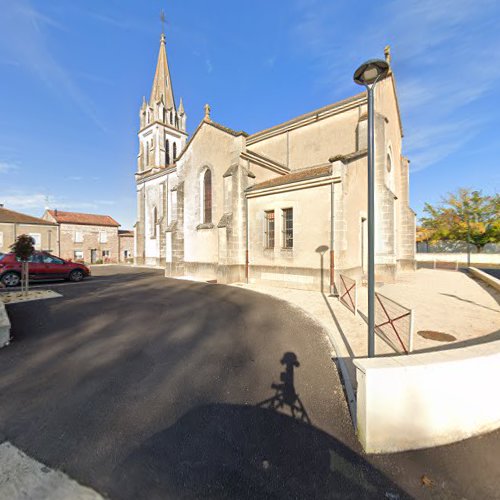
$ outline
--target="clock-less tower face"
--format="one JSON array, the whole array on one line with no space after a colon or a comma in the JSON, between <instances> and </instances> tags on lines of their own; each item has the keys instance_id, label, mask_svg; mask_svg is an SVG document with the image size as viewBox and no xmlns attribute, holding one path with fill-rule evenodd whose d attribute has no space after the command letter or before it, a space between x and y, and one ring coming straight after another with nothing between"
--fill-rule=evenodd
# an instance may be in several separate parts
<instances>
[{"instance_id":1,"label":"clock-less tower face","mask_svg":"<svg viewBox=\"0 0 500 500\"><path fill-rule=\"evenodd\" d=\"M181 98L178 110L175 103L166 52L165 34L161 34L159 54L149 102L144 97L140 112L139 148L138 161L138 172L144 172L156 168L166 167L174 164L185 145L187 140L186 125L186 116Z\"/></svg>"}]
</instances>

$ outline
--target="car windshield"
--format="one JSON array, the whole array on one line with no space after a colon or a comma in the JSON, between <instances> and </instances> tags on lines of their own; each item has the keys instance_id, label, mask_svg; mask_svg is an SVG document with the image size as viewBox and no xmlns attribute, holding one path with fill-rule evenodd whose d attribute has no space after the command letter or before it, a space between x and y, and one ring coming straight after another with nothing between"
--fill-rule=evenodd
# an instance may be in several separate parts
<instances>
[{"instance_id":1,"label":"car windshield","mask_svg":"<svg viewBox=\"0 0 500 500\"><path fill-rule=\"evenodd\" d=\"M7 254L1 253L0 254L0 261L3 260L6 255Z\"/></svg>"}]
</instances>

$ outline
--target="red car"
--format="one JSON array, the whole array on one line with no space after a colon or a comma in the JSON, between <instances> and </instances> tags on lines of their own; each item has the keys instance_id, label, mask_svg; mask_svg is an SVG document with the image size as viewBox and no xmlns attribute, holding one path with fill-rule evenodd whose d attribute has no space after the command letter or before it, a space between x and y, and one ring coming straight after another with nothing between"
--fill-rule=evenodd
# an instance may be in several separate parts
<instances>
[{"instance_id":1,"label":"red car","mask_svg":"<svg viewBox=\"0 0 500 500\"><path fill-rule=\"evenodd\" d=\"M89 268L82 264L64 260L60 258L44 252L34 252L29 261L29 274L30 280L44 280L63 279L78 282L91 274ZM21 279L21 263L12 252L5 254L0 254L0 281L7 287L19 286Z\"/></svg>"}]
</instances>

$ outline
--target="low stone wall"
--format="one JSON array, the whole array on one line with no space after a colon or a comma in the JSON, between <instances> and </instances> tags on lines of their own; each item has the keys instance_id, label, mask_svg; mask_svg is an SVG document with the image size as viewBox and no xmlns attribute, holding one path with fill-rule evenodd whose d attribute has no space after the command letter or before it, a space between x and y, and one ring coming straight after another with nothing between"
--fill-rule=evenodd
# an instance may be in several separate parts
<instances>
[{"instance_id":1,"label":"low stone wall","mask_svg":"<svg viewBox=\"0 0 500 500\"><path fill-rule=\"evenodd\" d=\"M458 262L459 265L463 266L467 264L467 253L416 253L416 262L431 262L435 261L440 262ZM471 252L470 259L471 264L479 265L483 264L496 266L500 266L500 254L472 253Z\"/></svg>"},{"instance_id":2,"label":"low stone wall","mask_svg":"<svg viewBox=\"0 0 500 500\"><path fill-rule=\"evenodd\" d=\"M500 428L500 400L495 391L496 381L500 380L500 340L469 347L406 356L354 359L357 372L357 423L358 437L367 453L383 453L432 447L458 441Z\"/></svg>"},{"instance_id":3,"label":"low stone wall","mask_svg":"<svg viewBox=\"0 0 500 500\"><path fill-rule=\"evenodd\" d=\"M321 279L321 269L296 267L274 266L250 265L249 272L249 283L257 284L258 283L265 285L299 289L320 291L322 281L324 291L329 291L329 270L326 266L327 257L325 257L325 266L323 269L323 282Z\"/></svg>"},{"instance_id":4,"label":"low stone wall","mask_svg":"<svg viewBox=\"0 0 500 500\"><path fill-rule=\"evenodd\" d=\"M483 281L494 288L495 290L500 291L500 280L476 268L470 266L469 271L474 277L475 277Z\"/></svg>"},{"instance_id":5,"label":"low stone wall","mask_svg":"<svg viewBox=\"0 0 500 500\"><path fill-rule=\"evenodd\" d=\"M3 302L0 300L0 348L1 348L9 344L10 340L10 330L11 326L9 318L7 314L6 308Z\"/></svg>"}]
</instances>

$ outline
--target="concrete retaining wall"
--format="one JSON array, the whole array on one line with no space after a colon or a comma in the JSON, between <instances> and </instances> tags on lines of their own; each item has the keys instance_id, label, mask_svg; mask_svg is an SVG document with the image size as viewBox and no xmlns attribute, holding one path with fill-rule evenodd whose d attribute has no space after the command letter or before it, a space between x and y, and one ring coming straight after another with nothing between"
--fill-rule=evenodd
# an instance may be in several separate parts
<instances>
[{"instance_id":1,"label":"concrete retaining wall","mask_svg":"<svg viewBox=\"0 0 500 500\"><path fill-rule=\"evenodd\" d=\"M476 268L470 266L469 270L472 275L477 278L480 279L497 290L498 291L500 291L500 280Z\"/></svg>"},{"instance_id":2,"label":"concrete retaining wall","mask_svg":"<svg viewBox=\"0 0 500 500\"><path fill-rule=\"evenodd\" d=\"M5 346L9 344L10 338L10 321L8 317L4 303L0 301L0 348Z\"/></svg>"},{"instance_id":3,"label":"concrete retaining wall","mask_svg":"<svg viewBox=\"0 0 500 500\"><path fill-rule=\"evenodd\" d=\"M357 370L357 424L358 436L366 452L371 453L393 452L437 446L457 441L500 428L500 399L495 391L496 381L500 380L500 340L470 347L414 355L353 360Z\"/></svg>"}]
</instances>

